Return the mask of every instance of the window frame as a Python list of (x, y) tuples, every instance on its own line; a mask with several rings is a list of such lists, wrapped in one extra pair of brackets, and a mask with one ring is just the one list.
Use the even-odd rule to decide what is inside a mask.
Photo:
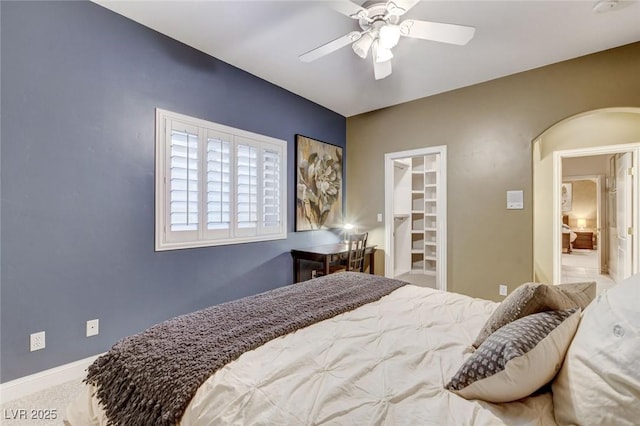
[[(287, 239), (287, 141), (258, 134), (162, 109), (156, 107), (155, 182), (155, 251), (162, 251), (236, 244), (283, 239)], [(176, 129), (176, 124), (182, 125), (192, 131), (197, 130), (198, 149), (198, 231), (174, 231), (170, 230), (171, 201), (170, 197), (171, 151), (172, 131)], [(208, 229), (207, 166), (208, 142), (211, 135), (224, 136), (224, 140), (230, 143), (230, 173), (229, 228), (221, 230)], [(238, 145), (248, 145), (257, 149), (257, 206), (256, 227), (238, 228), (237, 179), (237, 149)], [(276, 205), (279, 211), (274, 226), (265, 226), (265, 217), (264, 202), (266, 196), (263, 185), (266, 163), (263, 163), (267, 151), (272, 155), (279, 156), (279, 170), (271, 176), (276, 176), (279, 195)]]

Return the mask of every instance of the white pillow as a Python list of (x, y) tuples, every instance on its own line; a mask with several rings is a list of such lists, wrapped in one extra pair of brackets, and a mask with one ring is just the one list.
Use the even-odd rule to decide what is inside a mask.
[(464, 363), (445, 388), (467, 399), (477, 399), (490, 402), (505, 402), (514, 401), (528, 396), (552, 380), (562, 364), (566, 351), (577, 328), (580, 318), (580, 307), (569, 310), (547, 311), (529, 315), (503, 326), (488, 337)]
[(562, 425), (637, 425), (640, 420), (640, 273), (603, 292), (586, 308), (573, 341), (570, 346), (562, 368), (552, 385), (554, 412), (557, 422)]

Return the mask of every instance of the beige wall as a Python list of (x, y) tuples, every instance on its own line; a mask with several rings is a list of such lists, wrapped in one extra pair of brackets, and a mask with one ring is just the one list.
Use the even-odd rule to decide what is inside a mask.
[(577, 176), (596, 175), (600, 175), (604, 176), (608, 174), (609, 166), (609, 159), (612, 155), (607, 154), (603, 155), (596, 155), (580, 157), (571, 157), (562, 159), (562, 170), (563, 178), (568, 178)]
[[(376, 222), (376, 213), (384, 211), (384, 153), (447, 144), (448, 168), (448, 290), (475, 296), (498, 300), (498, 284), (507, 284), (510, 290), (533, 277), (532, 141), (546, 129), (565, 118), (584, 111), (615, 106), (639, 106), (640, 100), (640, 42), (631, 45), (518, 74), (392, 107), (348, 118), (347, 127), (347, 216), (369, 231), (371, 243), (384, 247), (384, 224)], [(525, 210), (506, 210), (506, 190), (524, 189)], [(383, 273), (383, 259), (379, 256), (376, 273)]]

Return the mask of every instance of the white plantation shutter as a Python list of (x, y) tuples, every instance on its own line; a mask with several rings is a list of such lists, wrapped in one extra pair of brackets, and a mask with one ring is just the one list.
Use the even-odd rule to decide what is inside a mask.
[(262, 226), (265, 232), (278, 232), (281, 228), (281, 212), (280, 207), (282, 203), (280, 190), (282, 173), (281, 166), (282, 151), (274, 146), (263, 149), (262, 154)]
[(224, 134), (217, 134), (210, 132), (207, 139), (207, 230), (211, 231), (215, 234), (222, 236), (229, 236), (231, 227), (231, 153), (232, 135)]
[(278, 239), (286, 239), (286, 142), (272, 138), (158, 109), (157, 113), (156, 158), (156, 250), (165, 250)]
[(236, 208), (237, 232), (242, 235), (252, 235), (256, 233), (257, 229), (258, 195), (258, 144), (254, 142), (245, 140), (240, 140), (236, 146)]
[(198, 135), (185, 130), (181, 131), (172, 129), (171, 136), (170, 171), (170, 225), (172, 231), (198, 230)]

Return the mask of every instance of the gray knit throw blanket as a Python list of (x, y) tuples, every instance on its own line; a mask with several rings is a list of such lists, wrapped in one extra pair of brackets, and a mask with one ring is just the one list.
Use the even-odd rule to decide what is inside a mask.
[(178, 423), (187, 406), (201, 384), (216, 371), (245, 352), (256, 348), (273, 339), (379, 299), (407, 283), (367, 274), (345, 272), (275, 289), (267, 292), (214, 306), (162, 322), (138, 334), (122, 339), (89, 367), (85, 382), (97, 386), (96, 394), (111, 424), (131, 426), (142, 425), (174, 425)]

